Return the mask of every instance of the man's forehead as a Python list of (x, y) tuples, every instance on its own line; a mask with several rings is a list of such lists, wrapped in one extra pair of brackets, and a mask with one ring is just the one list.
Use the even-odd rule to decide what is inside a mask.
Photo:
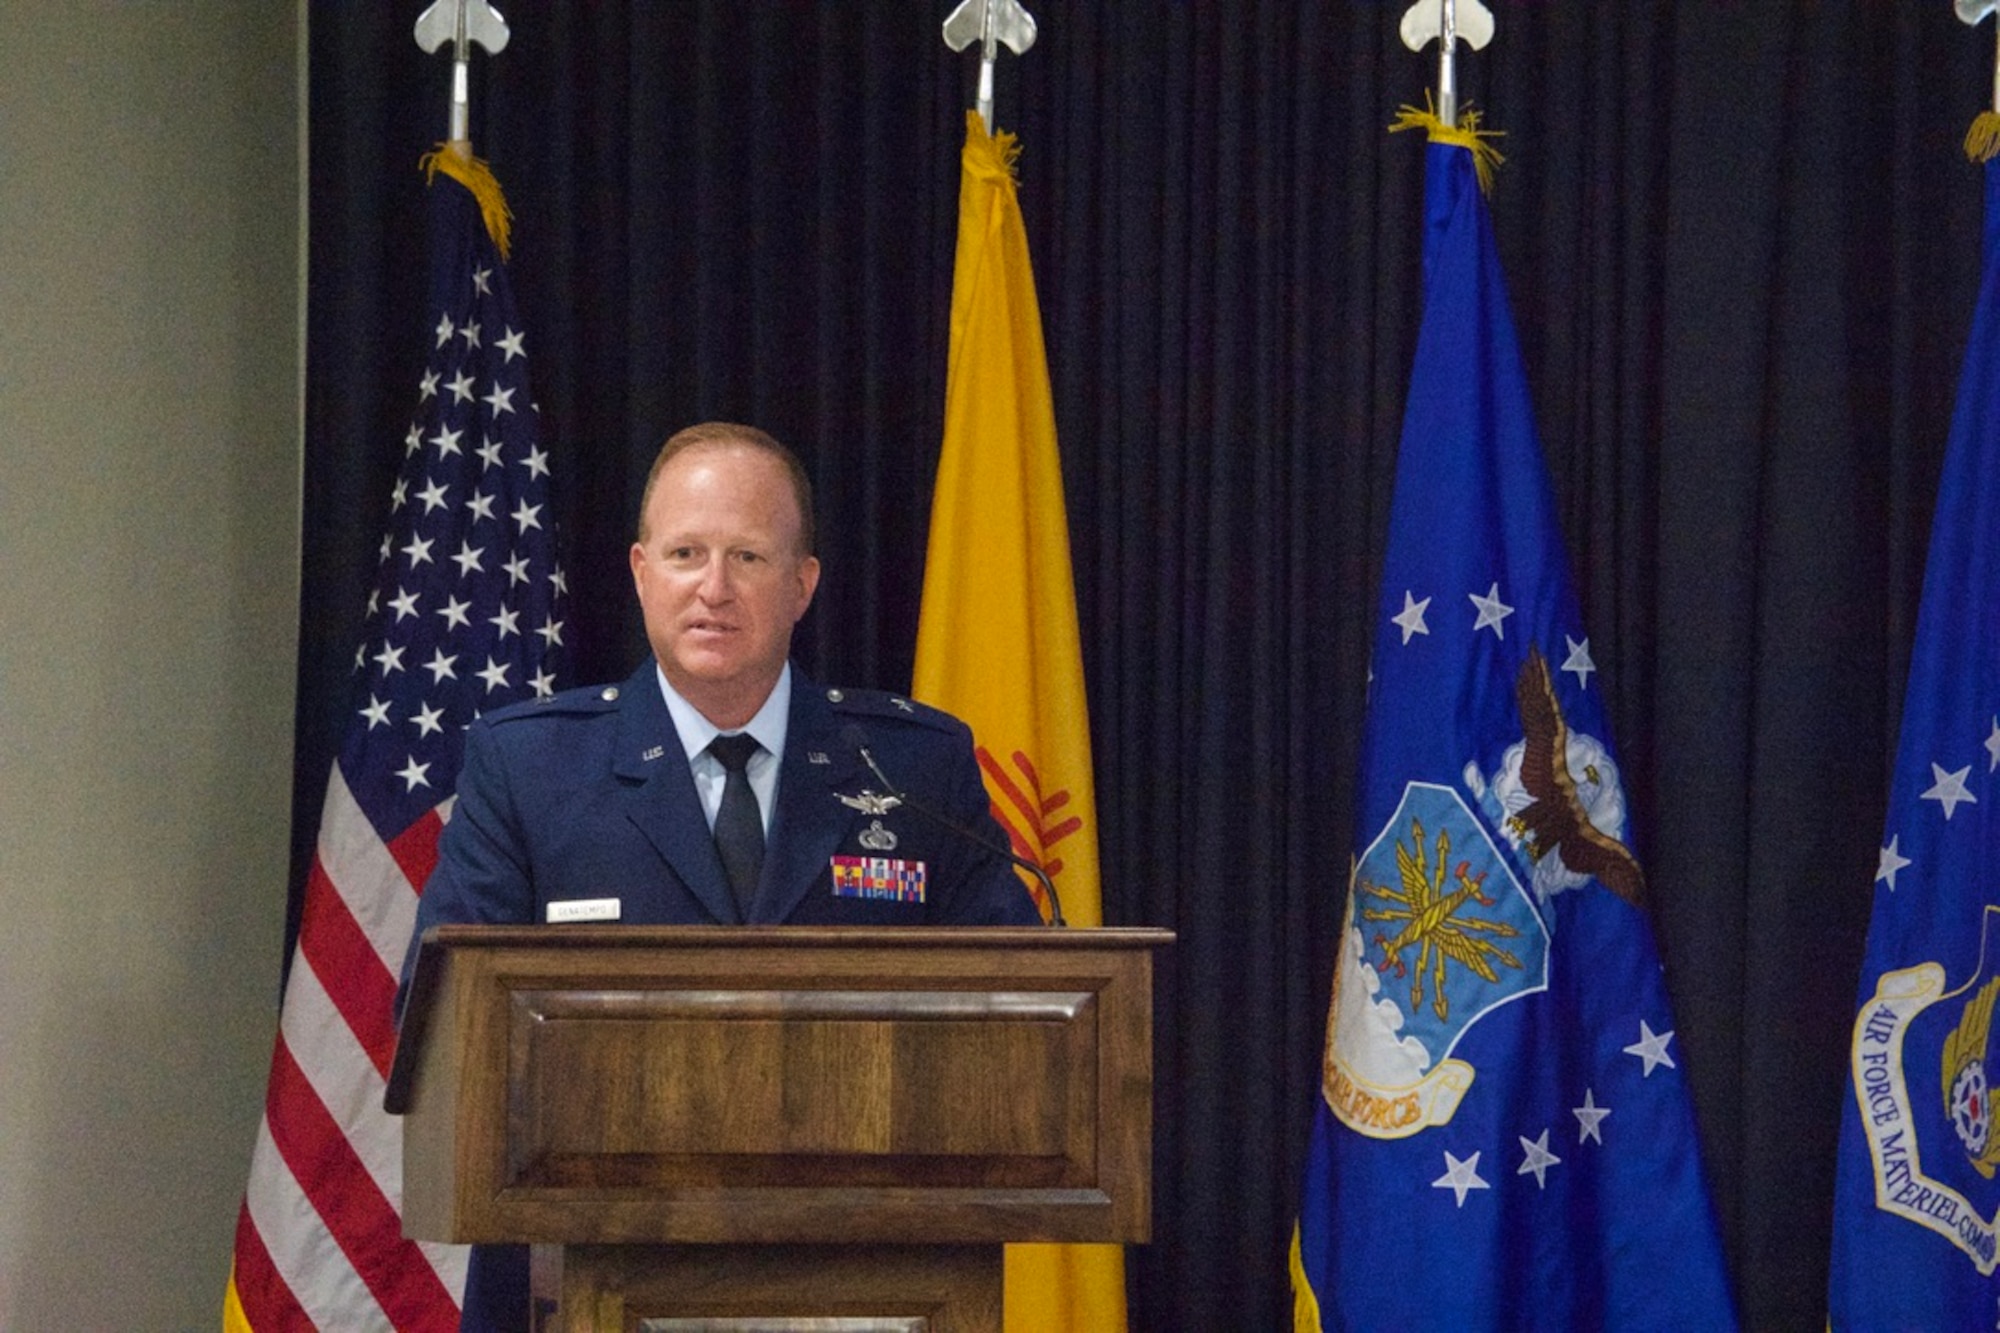
[[(730, 502), (733, 497), (717, 494), (714, 487), (687, 484), (695, 469), (693, 460), (684, 472), (681, 458), (673, 459), (661, 476), (647, 507), (654, 528), (692, 533), (711, 531), (721, 527), (752, 527), (794, 531), (802, 525), (802, 515), (782, 462), (764, 456), (771, 472), (768, 485), (758, 484), (750, 497), (755, 503), (745, 506)], [(733, 480), (744, 480), (744, 474), (733, 466), (728, 468)]]

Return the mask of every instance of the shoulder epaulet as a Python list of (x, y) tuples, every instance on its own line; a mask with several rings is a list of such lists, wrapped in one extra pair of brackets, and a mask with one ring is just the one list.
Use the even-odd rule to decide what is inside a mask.
[(583, 715), (607, 712), (615, 708), (622, 689), (617, 683), (576, 688), (536, 698), (513, 703), (484, 715), (485, 720), (493, 725), (521, 719), (555, 715)]
[(951, 714), (901, 695), (879, 690), (847, 688), (829, 688), (824, 691), (825, 699), (840, 713), (915, 723), (941, 730), (954, 730), (965, 725)]

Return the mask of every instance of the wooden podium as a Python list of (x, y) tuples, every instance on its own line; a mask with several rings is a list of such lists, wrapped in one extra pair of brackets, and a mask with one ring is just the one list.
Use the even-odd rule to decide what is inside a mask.
[(427, 935), (412, 985), (387, 1103), (405, 1118), (403, 1228), (414, 1238), (459, 1242), (526, 1242), (536, 1246), (537, 1296), (561, 1294), (554, 1328), (632, 1333), (962, 1333), (1000, 1329), (1002, 1243), (1010, 1241), (1145, 1242), (1150, 1232), (1152, 952), (1174, 938), (1160, 930), (533, 927), (445, 926)]

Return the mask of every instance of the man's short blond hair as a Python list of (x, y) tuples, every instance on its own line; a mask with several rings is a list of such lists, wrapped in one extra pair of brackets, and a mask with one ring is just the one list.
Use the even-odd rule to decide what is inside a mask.
[(642, 495), (638, 521), (637, 540), (643, 545), (647, 538), (646, 517), (658, 477), (673, 459), (687, 452), (743, 447), (766, 453), (781, 463), (790, 481), (800, 519), (800, 556), (815, 555), (816, 533), (810, 478), (799, 458), (775, 437), (753, 426), (729, 422), (715, 421), (689, 426), (668, 437), (651, 466)]

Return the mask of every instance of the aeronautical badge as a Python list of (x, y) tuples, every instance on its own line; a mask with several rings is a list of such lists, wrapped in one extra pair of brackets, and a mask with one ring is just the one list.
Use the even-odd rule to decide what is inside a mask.
[(834, 896), (862, 899), (885, 900), (915, 904), (924, 904), (926, 895), (926, 866), (923, 861), (870, 857), (835, 855), (830, 859)]
[(1548, 934), (1511, 863), (1455, 789), (1410, 782), (1396, 811), (1355, 865), (1333, 997), (1323, 1069), (1323, 1094), (1337, 1119), (1370, 1138), (1402, 1138), (1449, 1122), (1477, 1073), (1472, 1064), (1450, 1057), (1465, 1032), (1500, 1005), (1546, 987)]
[(835, 793), (838, 800), (850, 808), (871, 816), (881, 816), (900, 806), (902, 802), (899, 797), (892, 795), (880, 795), (867, 788), (854, 795)]
[[(1985, 1216), (1952, 1182), (1978, 1184), (1951, 1162), (1958, 1152), (1981, 1180), (1992, 1181), (2000, 1155), (1989, 1099), (1989, 1039), (2000, 980), (1992, 954), (2000, 908), (1984, 908), (1979, 973), (1947, 993), (1944, 966), (1932, 960), (1880, 974), (1876, 991), (1856, 1016), (1851, 1053), (1853, 1085), (1871, 1159), (1877, 1208), (1938, 1233), (1966, 1255), (1981, 1276), (1993, 1275), (2000, 1246), (2000, 1207)], [(1922, 1079), (1936, 1077), (1929, 1093), (1913, 1092), (1905, 1073), (1914, 1071)]]
[(871, 821), (870, 826), (857, 835), (857, 840), (862, 847), (872, 852), (885, 852), (894, 850), (898, 844), (898, 837), (894, 832), (884, 827), (879, 818)]

